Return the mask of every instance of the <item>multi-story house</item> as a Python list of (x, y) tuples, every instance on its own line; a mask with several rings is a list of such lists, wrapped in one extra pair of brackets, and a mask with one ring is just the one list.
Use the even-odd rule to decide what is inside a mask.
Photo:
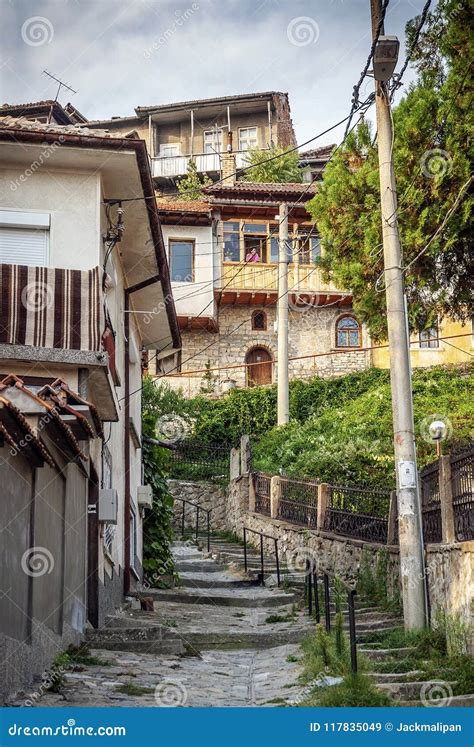
[(141, 426), (142, 348), (154, 348), (160, 358), (174, 358), (180, 346), (180, 335), (173, 302), (168, 267), (145, 143), (141, 139), (114, 137), (101, 131), (8, 117), (0, 118), (0, 273), (2, 288), (0, 328), (0, 478), (4, 488), (0, 511), (0, 573), (1, 583), (0, 648), (2, 652), (2, 696), (26, 685), (33, 675), (41, 673), (56, 654), (83, 635), (87, 621), (95, 627), (140, 584), (142, 573), (142, 521), (151, 493), (142, 485)]
[(321, 248), (320, 241), (304, 203), (315, 194), (316, 185), (302, 183), (260, 184), (235, 180), (236, 161), (234, 152), (228, 152), (223, 159), (223, 180), (205, 189), (206, 200), (186, 202), (164, 197), (157, 200), (169, 259), (172, 286), (183, 340), (181, 370), (167, 377), (167, 381), (191, 395), (203, 388), (207, 391), (221, 392), (230, 387), (273, 383), (278, 377), (276, 314), (278, 295), (279, 206), (283, 203), (289, 207), (289, 348), (291, 377), (337, 374), (369, 366), (368, 336), (351, 311), (351, 294), (324, 281), (318, 264)]
[(273, 146), (290, 147), (296, 145), (287, 93), (269, 92), (238, 95), (151, 106), (140, 106), (135, 109), (136, 115), (92, 122), (90, 126), (107, 128), (110, 132), (123, 134), (133, 129), (146, 141), (152, 165), (152, 172), (158, 190), (163, 193), (176, 192), (176, 180), (186, 175), (190, 160), (194, 160), (199, 174), (205, 174), (215, 182), (221, 177), (223, 156), (228, 151), (228, 134), (232, 131), (236, 165), (240, 168), (246, 165), (248, 153), (251, 148), (268, 149)]

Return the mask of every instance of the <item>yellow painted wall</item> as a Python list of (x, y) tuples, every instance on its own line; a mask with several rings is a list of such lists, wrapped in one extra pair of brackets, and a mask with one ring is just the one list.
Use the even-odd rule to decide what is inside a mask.
[[(447, 340), (439, 340), (439, 348), (420, 348), (418, 335), (412, 335), (411, 356), (412, 367), (426, 367), (445, 364), (455, 364), (466, 363), (470, 358), (468, 354), (474, 354), (474, 341), (472, 324), (470, 320), (464, 324), (445, 318), (440, 324), (439, 331), (440, 338), (454, 336)], [(372, 351), (372, 362), (375, 367), (384, 368), (389, 368), (389, 355), (388, 348)], [(453, 337), (456, 335), (466, 335), (463, 337)]]

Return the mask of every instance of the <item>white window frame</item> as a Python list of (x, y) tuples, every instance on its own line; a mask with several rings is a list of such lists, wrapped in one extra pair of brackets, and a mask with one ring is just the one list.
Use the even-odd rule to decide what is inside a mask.
[(42, 233), (44, 237), (44, 253), (39, 263), (29, 263), (13, 257), (3, 263), (8, 264), (25, 264), (28, 266), (49, 266), (50, 252), (50, 235), (51, 217), (49, 213), (30, 211), (19, 211), (0, 208), (0, 230), (5, 229), (10, 232), (20, 231), (30, 232), (37, 231)]
[[(160, 157), (165, 158), (175, 158), (181, 156), (181, 143), (162, 143), (159, 147), (159, 153)], [(171, 155), (165, 155), (164, 151), (167, 149), (176, 149), (176, 152)]]
[[(239, 128), (239, 151), (247, 151), (253, 148), (258, 148), (258, 126), (251, 126)], [(255, 130), (255, 145), (250, 146), (248, 144), (246, 148), (242, 147), (242, 141), (243, 139), (242, 134), (244, 131), (247, 132), (250, 130)], [(245, 141), (247, 141), (250, 139), (246, 136)]]
[[(216, 129), (208, 130), (203, 131), (203, 152), (205, 155), (209, 155), (223, 152), (223, 128), (218, 128), (217, 135), (217, 146), (216, 143)], [(207, 152), (206, 147), (210, 146), (211, 150)], [(209, 137), (209, 141), (207, 143), (206, 138)]]

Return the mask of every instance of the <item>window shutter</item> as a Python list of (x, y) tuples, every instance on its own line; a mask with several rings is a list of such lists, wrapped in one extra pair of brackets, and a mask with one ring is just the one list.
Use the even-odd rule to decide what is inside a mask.
[(48, 231), (39, 229), (21, 228), (0, 227), (0, 263), (7, 264), (13, 264), (35, 266), (47, 266), (48, 262)]

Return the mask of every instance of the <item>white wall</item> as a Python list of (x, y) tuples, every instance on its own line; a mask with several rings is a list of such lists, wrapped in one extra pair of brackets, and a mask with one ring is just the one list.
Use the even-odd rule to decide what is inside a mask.
[(74, 173), (48, 169), (40, 169), (32, 174), (15, 189), (16, 181), (24, 172), (24, 167), (0, 169), (0, 182), (1, 186), (0, 209), (43, 212), (51, 214), (49, 266), (61, 268), (85, 270), (98, 265), (102, 242), (100, 234), (100, 174), (91, 172)]
[(211, 226), (203, 226), (163, 225), (162, 229), (167, 253), (169, 260), (169, 239), (194, 239), (195, 246), (194, 282), (173, 282), (172, 286), (177, 316), (198, 316), (204, 308), (203, 316), (215, 316), (213, 288), (214, 278), (214, 269), (217, 263), (213, 233)]

